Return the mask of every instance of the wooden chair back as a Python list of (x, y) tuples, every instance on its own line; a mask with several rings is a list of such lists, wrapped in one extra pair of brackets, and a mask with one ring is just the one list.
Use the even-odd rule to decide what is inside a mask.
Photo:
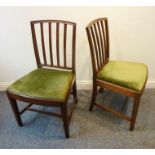
[(40, 20), (36, 21), (31, 21), (31, 27), (34, 50), (37, 64), (38, 67), (49, 67), (58, 69), (62, 69), (71, 70), (75, 73), (75, 60), (76, 32), (76, 23), (71, 22), (67, 21), (55, 20)]
[(108, 26), (108, 22), (107, 18), (99, 18), (89, 23), (86, 28), (87, 35), (89, 43), (91, 54), (93, 68), (93, 72), (94, 76), (101, 70), (105, 63), (106, 64), (108, 62), (109, 56), (109, 37)]

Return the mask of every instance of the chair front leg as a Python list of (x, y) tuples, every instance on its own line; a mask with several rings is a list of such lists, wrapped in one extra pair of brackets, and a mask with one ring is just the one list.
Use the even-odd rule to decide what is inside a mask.
[(61, 111), (63, 122), (64, 129), (66, 138), (69, 138), (69, 123), (68, 118), (67, 107), (67, 103), (63, 104), (61, 107)]
[(89, 111), (92, 111), (93, 106), (94, 106), (97, 93), (97, 85), (95, 80), (93, 80), (93, 85), (92, 96), (91, 103), (89, 109)]
[(76, 81), (75, 81), (73, 86), (73, 90), (74, 100), (77, 105), (78, 100), (77, 99), (77, 90)]
[(15, 99), (13, 98), (7, 93), (8, 98), (10, 102), (10, 104), (12, 108), (14, 114), (18, 125), (20, 126), (24, 126), (23, 125), (20, 115), (17, 103)]
[(137, 115), (140, 102), (140, 95), (138, 95), (134, 98), (134, 102), (133, 106), (131, 119), (130, 126), (130, 131), (133, 131), (134, 129), (135, 124)]

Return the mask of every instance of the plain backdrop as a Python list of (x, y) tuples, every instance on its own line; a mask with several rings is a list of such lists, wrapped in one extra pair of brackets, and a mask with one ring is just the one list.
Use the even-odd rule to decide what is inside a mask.
[(12, 82), (20, 77), (36, 68), (36, 64), (34, 55), (31, 35), (30, 22), (31, 20), (48, 19), (69, 20), (77, 23), (76, 55), (76, 60), (77, 80), (79, 84), (81, 83), (86, 84), (90, 83), (92, 78), (92, 71), (89, 47), (85, 29), (86, 26), (90, 21), (100, 17), (107, 17), (109, 21), (110, 43), (110, 58), (114, 60), (125, 60), (141, 62), (147, 64), (149, 71), (149, 75), (148, 82), (150, 86), (155, 87), (155, 19), (155, 7), (87, 7), (61, 7), (57, 7), (53, 6), (51, 7), (0, 7), (0, 87), (6, 86)]

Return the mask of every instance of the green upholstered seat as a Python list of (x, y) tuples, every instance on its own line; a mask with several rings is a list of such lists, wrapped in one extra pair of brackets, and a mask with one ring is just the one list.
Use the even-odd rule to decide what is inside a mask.
[(40, 68), (31, 72), (18, 80), (11, 85), (8, 89), (8, 91), (15, 93), (32, 97), (48, 99), (59, 101), (64, 101), (68, 91), (71, 83), (74, 76), (72, 72), (68, 71), (63, 71), (51, 69), (44, 68)]
[(109, 61), (102, 69), (97, 75), (97, 79), (112, 83), (127, 88), (138, 91), (141, 91), (145, 83), (145, 81), (147, 77), (147, 67), (145, 64), (141, 63), (132, 62), (124, 61)]

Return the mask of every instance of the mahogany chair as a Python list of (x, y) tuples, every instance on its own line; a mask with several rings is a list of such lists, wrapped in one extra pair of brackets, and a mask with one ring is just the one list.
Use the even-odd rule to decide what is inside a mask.
[[(65, 133), (66, 138), (69, 138), (69, 125), (75, 104), (77, 101), (76, 78), (75, 63), (75, 57), (76, 35), (76, 23), (71, 22), (67, 21), (55, 20), (40, 20), (36, 21), (31, 21), (31, 28), (34, 50), (37, 65), (37, 69), (34, 70), (13, 83), (6, 91), (13, 111), (17, 122), (19, 126), (23, 125), (20, 114), (21, 115), (27, 110), (33, 111), (55, 116), (62, 118), (64, 127)], [(49, 112), (41, 110), (35, 109), (31, 107), (33, 104), (38, 105), (45, 106), (56, 107), (60, 108), (60, 113)], [(30, 103), (30, 104), (20, 111), (17, 104), (17, 100), (18, 100)], [(71, 94), (74, 98), (74, 102), (71, 107), (70, 114), (68, 114), (68, 107), (67, 102)]]
[[(136, 62), (122, 61), (113, 61), (109, 60), (109, 40), (108, 19), (106, 18), (100, 18), (90, 22), (86, 28), (87, 35), (89, 43), (91, 55), (93, 70), (93, 87), (92, 98), (90, 106), (89, 111), (91, 111), (94, 105), (104, 110), (112, 113), (130, 122), (130, 130), (133, 131), (134, 129), (137, 114), (141, 96), (146, 84), (148, 73), (147, 67), (145, 64)], [(99, 91), (102, 92), (105, 88), (124, 95), (127, 96), (126, 102), (128, 98), (128, 97), (132, 97), (134, 100), (131, 117), (125, 115), (120, 112), (117, 111), (106, 106), (103, 106), (99, 104), (97, 104), (95, 100), (96, 98), (98, 88), (99, 86)]]

